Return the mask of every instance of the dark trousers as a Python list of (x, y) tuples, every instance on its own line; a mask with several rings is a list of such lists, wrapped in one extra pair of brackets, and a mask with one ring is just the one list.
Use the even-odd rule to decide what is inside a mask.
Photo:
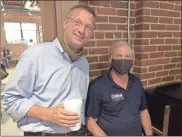
[(82, 126), (80, 130), (74, 132), (70, 132), (66, 134), (60, 134), (62, 133), (58, 134), (60, 133), (54, 134), (45, 134), (45, 135), (41, 132), (24, 132), (24, 136), (84, 136), (85, 134), (85, 126)]
[(84, 132), (78, 131), (73, 134), (45, 134), (45, 135), (40, 132), (24, 132), (24, 136), (84, 136)]

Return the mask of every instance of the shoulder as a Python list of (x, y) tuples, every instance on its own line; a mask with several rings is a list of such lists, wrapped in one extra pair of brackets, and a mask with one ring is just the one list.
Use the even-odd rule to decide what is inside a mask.
[(86, 65), (89, 65), (87, 58), (84, 56), (82, 56), (81, 59), (82, 63)]
[(87, 58), (84, 56), (83, 56), (77, 61), (76, 62), (76, 66), (85, 73), (89, 75), (89, 64)]
[(132, 87), (136, 90), (141, 92), (139, 93), (143, 93), (144, 91), (143, 83), (142, 83), (141, 79), (137, 76), (133, 74), (130, 74), (130, 76), (132, 79), (132, 84), (133, 86)]
[(54, 46), (53, 42), (43, 42), (45, 43), (40, 43), (36, 44), (33, 46), (31, 46), (31, 47), (27, 49), (27, 51), (30, 55), (31, 53), (34, 54), (39, 54), (43, 51), (49, 51), (49, 50), (54, 48)]
[(36, 45), (30, 47), (23, 52), (20, 57), (21, 58), (27, 57), (28, 58), (31, 60), (35, 60), (38, 56), (45, 55), (49, 55), (47, 54), (46, 53), (47, 50), (49, 52), (54, 49), (53, 43), (51, 42), (43, 42), (45, 43), (41, 43), (35, 44)]
[(99, 76), (90, 82), (90, 86), (101, 88), (102, 87), (105, 85), (106, 85), (107, 79), (106, 81), (107, 77), (107, 73), (104, 74), (100, 75), (102, 76)]
[(88, 89), (89, 96), (90, 94), (94, 95), (102, 97), (102, 96), (107, 88), (107, 87), (109, 84), (107, 82), (107, 76), (108, 78), (107, 74), (102, 74), (102, 75), (96, 78), (90, 82), (89, 87), (89, 91)]
[(141, 86), (143, 86), (141, 79), (136, 75), (130, 73), (129, 75), (132, 79), (133, 83), (136, 83), (140, 85)]

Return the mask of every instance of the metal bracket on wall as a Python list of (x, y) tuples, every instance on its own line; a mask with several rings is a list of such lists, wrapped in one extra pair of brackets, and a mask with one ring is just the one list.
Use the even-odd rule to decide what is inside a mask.
[[(133, 31), (134, 29), (134, 25), (130, 25), (130, 31)], [(127, 26), (126, 24), (125, 29), (128, 30), (128, 25)]]

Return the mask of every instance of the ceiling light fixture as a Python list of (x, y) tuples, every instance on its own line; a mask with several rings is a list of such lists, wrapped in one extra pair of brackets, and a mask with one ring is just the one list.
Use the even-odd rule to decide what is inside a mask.
[(36, 11), (40, 11), (40, 9), (37, 5), (36, 7), (37, 2), (35, 1), (28, 1), (30, 0), (26, 1), (24, 7), (29, 10)]
[(30, 1), (26, 1), (24, 7), (27, 9), (29, 9), (30, 5), (31, 7), (32, 2)]

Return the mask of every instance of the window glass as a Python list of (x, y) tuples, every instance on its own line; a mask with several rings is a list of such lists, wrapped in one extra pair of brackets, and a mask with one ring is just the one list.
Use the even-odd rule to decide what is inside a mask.
[(37, 43), (36, 24), (34, 23), (29, 23), (13, 22), (5, 22), (4, 25), (6, 39), (7, 43), (11, 44), (22, 43), (27, 43), (32, 39), (34, 43)]

